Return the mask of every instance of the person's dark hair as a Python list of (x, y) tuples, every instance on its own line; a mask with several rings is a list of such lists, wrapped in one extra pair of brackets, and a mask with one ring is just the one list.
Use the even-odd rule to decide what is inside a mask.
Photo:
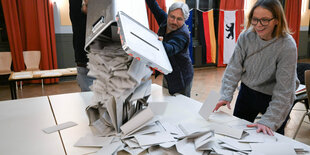
[(272, 36), (275, 37), (281, 37), (287, 34), (288, 32), (289, 34), (291, 33), (288, 27), (288, 26), (285, 15), (282, 5), (279, 0), (257, 0), (257, 1), (252, 8), (249, 13), (247, 21), (246, 30), (250, 28), (251, 26), (251, 20), (253, 16), (254, 11), (257, 7), (261, 7), (270, 11), (275, 19), (276, 20), (278, 20), (278, 24), (275, 27)]

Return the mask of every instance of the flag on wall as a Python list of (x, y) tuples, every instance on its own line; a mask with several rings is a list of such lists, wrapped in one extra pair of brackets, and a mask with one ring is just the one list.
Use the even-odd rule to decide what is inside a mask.
[(185, 24), (186, 24), (188, 28), (190, 33), (190, 37), (189, 50), (190, 57), (192, 61), (192, 64), (194, 64), (193, 51), (192, 37), (193, 37), (192, 31), (193, 27), (193, 9), (191, 9), (189, 13), (190, 13), (188, 18), (185, 22)]
[(228, 64), (231, 57), (234, 51), (234, 50), (236, 43), (238, 37), (236, 32), (238, 23), (237, 22), (238, 11), (222, 11), (221, 9), (219, 19), (219, 37), (218, 42), (219, 50), (218, 58), (219, 56), (218, 66), (225, 66), (222, 64)]
[(200, 32), (199, 35), (199, 42), (201, 43), (202, 47), (202, 53), (203, 58), (202, 59), (203, 63), (216, 63), (216, 43), (214, 25), (213, 10), (203, 12), (199, 10), (197, 10), (198, 14), (198, 32)]
[(204, 30), (205, 32), (204, 34), (206, 42), (207, 63), (215, 63), (216, 58), (216, 43), (214, 29), (214, 25), (213, 10), (209, 10), (211, 11), (204, 12), (203, 15)]

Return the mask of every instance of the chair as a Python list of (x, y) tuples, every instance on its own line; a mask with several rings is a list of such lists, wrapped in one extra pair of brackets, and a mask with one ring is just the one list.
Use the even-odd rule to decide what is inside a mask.
[[(310, 64), (308, 63), (297, 63), (297, 74), (299, 81), (300, 79), (300, 84), (306, 85), (305, 84), (305, 72), (306, 70), (310, 70)], [(305, 105), (306, 109), (309, 109), (308, 99), (306, 94), (303, 94), (296, 96), (296, 100), (294, 101), (294, 105), (298, 102), (303, 103)]]
[[(23, 55), (24, 61), (26, 67), (26, 71), (36, 71), (40, 70), (39, 68), (41, 56), (41, 52), (39, 51), (23, 51)], [(43, 89), (43, 79), (41, 80), (42, 86)], [(21, 86), (21, 90), (22, 88), (22, 82), (20, 82)]]
[[(305, 72), (308, 70), (310, 70), (310, 64), (308, 63), (297, 63), (297, 74), (299, 81), (300, 79), (300, 84), (306, 85), (305, 84)], [(307, 94), (303, 95), (296, 96), (296, 101), (295, 99), (294, 105), (298, 102), (300, 102), (304, 104), (307, 110), (308, 108), (309, 110), (308, 97), (307, 99)]]
[(41, 56), (41, 52), (39, 51), (24, 51), (23, 54), (24, 62), (26, 66), (26, 71), (31, 71), (40, 70), (39, 67)]
[(11, 52), (0, 52), (0, 75), (7, 75), (11, 73), (11, 67), (12, 59)]
[(294, 140), (295, 138), (296, 137), (299, 130), (305, 117), (308, 116), (308, 117), (310, 121), (310, 115), (309, 102), (308, 102), (310, 98), (310, 70), (306, 70), (304, 74), (304, 79), (306, 88), (307, 98), (308, 98), (306, 102), (302, 102), (305, 104), (306, 110), (306, 111), (302, 117), (302, 119), (301, 119), (293, 137)]

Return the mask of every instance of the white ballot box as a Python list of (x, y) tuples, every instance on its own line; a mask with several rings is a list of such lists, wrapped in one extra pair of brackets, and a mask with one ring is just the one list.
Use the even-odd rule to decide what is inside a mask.
[(91, 52), (90, 48), (93, 48), (95, 43), (96, 49), (102, 49), (113, 42), (120, 42), (124, 51), (132, 57), (145, 64), (146, 66), (151, 67), (165, 74), (168, 74), (172, 72), (172, 68), (162, 42), (158, 38), (157, 34), (149, 29), (146, 8), (144, 0), (104, 0), (93, 0), (88, 3), (87, 23), (86, 38), (85, 51)]

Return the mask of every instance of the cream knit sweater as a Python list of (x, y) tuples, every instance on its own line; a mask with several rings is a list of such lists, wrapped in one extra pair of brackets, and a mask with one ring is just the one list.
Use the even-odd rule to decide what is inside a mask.
[[(238, 39), (234, 52), (226, 69), (222, 80), (221, 95), (221, 100), (231, 101), (233, 97), (233, 94), (240, 80), (247, 86), (252, 89), (265, 94), (272, 95), (272, 99), (266, 112), (258, 122), (259, 123), (267, 126), (274, 130), (278, 129), (282, 124), (288, 114), (289, 113), (295, 97), (295, 90), (299, 83), (296, 72), (297, 54), (297, 50), (295, 42), (291, 35), (287, 34), (287, 35), (278, 39), (276, 38), (266, 41), (262, 40), (252, 29), (250, 29), (241, 33)], [(259, 52), (248, 58), (244, 61), (245, 57), (267, 45), (269, 43), (274, 41), (276, 39), (277, 40)], [(244, 65), (245, 72), (243, 72), (242, 62)]]

